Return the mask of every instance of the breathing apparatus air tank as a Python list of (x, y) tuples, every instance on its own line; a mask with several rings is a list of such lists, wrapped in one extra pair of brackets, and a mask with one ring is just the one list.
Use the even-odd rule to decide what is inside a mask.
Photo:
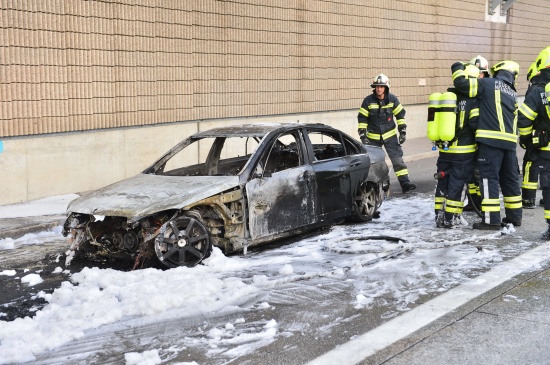
[(438, 122), (438, 127), (439, 137), (442, 142), (443, 140), (443, 149), (448, 151), (448, 144), (455, 136), (456, 118), (457, 96), (454, 92), (446, 92), (441, 95), (440, 99), (440, 103), (437, 122)]
[(436, 150), (436, 142), (440, 140), (439, 136), (438, 117), (438, 112), (440, 104), (441, 93), (432, 93), (429, 97), (428, 114), (427, 123), (428, 121), (427, 130), (427, 136), (432, 142), (432, 150)]

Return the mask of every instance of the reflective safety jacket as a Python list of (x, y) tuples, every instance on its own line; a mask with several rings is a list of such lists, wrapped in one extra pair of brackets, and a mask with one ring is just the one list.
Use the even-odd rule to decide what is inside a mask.
[[(550, 110), (548, 102), (548, 96), (545, 92), (545, 85), (550, 82), (550, 69), (544, 69), (538, 77), (536, 81), (531, 86), (526, 94), (524, 101), (519, 109), (518, 125), (521, 136), (533, 135), (533, 143), (537, 143), (542, 133), (547, 135), (546, 137), (548, 141), (548, 133), (550, 133)], [(543, 146), (539, 148), (541, 156), (550, 160), (550, 146)]]
[(535, 77), (534, 75), (528, 85), (527, 92), (526, 90), (525, 98), (531, 91), (533, 86), (539, 83), (540, 83), (540, 75), (536, 75)]
[(464, 65), (459, 62), (452, 65), (454, 87), (460, 92), (470, 97), (477, 97), (479, 104), (479, 114), (478, 127), (476, 133), (476, 142), (507, 150), (515, 150), (517, 146), (518, 135), (517, 126), (517, 93), (514, 86), (514, 75), (505, 70), (501, 70), (497, 73), (495, 78), (468, 78), (464, 71)]
[[(381, 140), (386, 140), (397, 134), (396, 127), (396, 122), (399, 130), (406, 128), (405, 114), (405, 110), (396, 96), (390, 93), (386, 93), (385, 97), (382, 101), (374, 94), (368, 95), (363, 101), (358, 116), (358, 129), (367, 129), (367, 138), (378, 141)], [(394, 121), (394, 116), (397, 120)]]
[[(479, 111), (477, 99), (468, 97), (457, 92), (457, 107), (458, 111), (456, 119), (455, 137), (448, 147), (448, 150), (444, 150), (442, 145), (439, 146), (439, 153), (447, 155), (447, 159), (452, 158), (470, 157), (477, 149), (475, 142), (475, 133), (478, 125)], [(456, 93), (456, 89), (448, 89), (448, 91)]]

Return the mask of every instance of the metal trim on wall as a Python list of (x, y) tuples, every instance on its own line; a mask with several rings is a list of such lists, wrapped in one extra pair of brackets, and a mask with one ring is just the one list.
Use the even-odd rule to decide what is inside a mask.
[(488, 13), (491, 15), (495, 14), (495, 11), (499, 4), (500, 6), (501, 4), (501, 16), (504, 16), (511, 7), (515, 1), (516, 0), (489, 0), (488, 5)]

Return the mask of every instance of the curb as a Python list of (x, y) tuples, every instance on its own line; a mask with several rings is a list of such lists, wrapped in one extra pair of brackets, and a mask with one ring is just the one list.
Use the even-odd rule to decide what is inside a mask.
[[(409, 155), (404, 155), (403, 158), (404, 162), (409, 162), (428, 158), (437, 157), (438, 157), (439, 151), (430, 151)], [(388, 166), (392, 166), (391, 160), (387, 157), (386, 157), (385, 161)]]

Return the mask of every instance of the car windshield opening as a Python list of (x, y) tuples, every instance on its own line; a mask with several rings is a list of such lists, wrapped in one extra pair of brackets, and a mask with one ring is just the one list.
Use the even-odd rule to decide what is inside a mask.
[(245, 137), (219, 136), (217, 137), (207, 137), (195, 140), (179, 151), (176, 149), (159, 168), (153, 172), (158, 175), (179, 176), (235, 176), (240, 173), (256, 149), (261, 140), (259, 137)]

